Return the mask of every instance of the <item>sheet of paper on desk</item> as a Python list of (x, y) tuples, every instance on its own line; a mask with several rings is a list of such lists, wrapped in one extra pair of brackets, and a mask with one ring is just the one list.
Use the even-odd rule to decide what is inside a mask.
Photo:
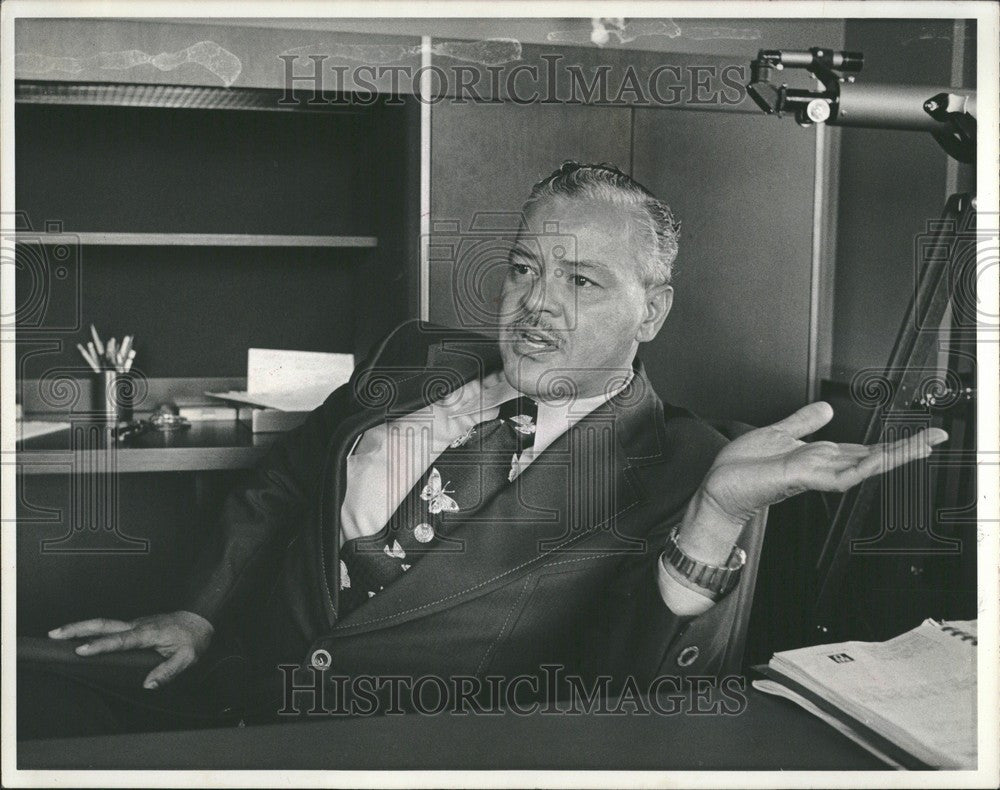
[(332, 391), (348, 381), (354, 369), (354, 357), (350, 354), (252, 348), (248, 350), (247, 391), (207, 392), (210, 396), (247, 405), (290, 411), (311, 411), (320, 405)]
[(32, 420), (20, 421), (17, 422), (19, 440), (25, 440), (69, 429), (72, 426), (67, 422), (37, 421)]

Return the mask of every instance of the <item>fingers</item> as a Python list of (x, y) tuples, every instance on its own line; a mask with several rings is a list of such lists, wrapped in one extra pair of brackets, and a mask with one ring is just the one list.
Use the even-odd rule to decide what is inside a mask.
[(868, 456), (871, 452), (871, 448), (867, 446), (858, 444), (836, 444), (835, 446), (839, 456), (843, 459), (852, 459), (856, 461)]
[(846, 468), (838, 475), (848, 487), (874, 475), (887, 472), (912, 461), (928, 457), (931, 453), (933, 447), (947, 440), (948, 436), (946, 432), (938, 428), (931, 428), (892, 443), (872, 447), (868, 456), (860, 460), (855, 466)]
[(147, 676), (143, 683), (143, 687), (150, 690), (158, 688), (172, 680), (194, 662), (195, 658), (193, 651), (185, 650), (180, 650), (154, 668)]
[(85, 638), (96, 636), (100, 638), (79, 646), (74, 651), (79, 655), (93, 655), (101, 653), (132, 649), (150, 645), (130, 623), (106, 618), (96, 618), (70, 624), (51, 630), (48, 635), (55, 639)]
[(911, 461), (926, 457), (931, 453), (931, 449), (935, 444), (939, 444), (947, 438), (947, 434), (939, 428), (922, 431), (914, 435), (886, 445), (881, 445), (875, 448), (870, 456), (859, 464), (859, 471), (865, 476), (888, 471)]
[(917, 436), (922, 436), (931, 448), (938, 445), (948, 440), (949, 437), (947, 432), (942, 429), (934, 427), (923, 431)]
[(769, 426), (785, 432), (796, 438), (800, 438), (814, 432), (826, 424), (833, 417), (833, 409), (827, 402), (817, 401), (803, 407), (784, 419)]
[(132, 628), (130, 624), (122, 621), (104, 618), (97, 618), (68, 624), (48, 631), (48, 637), (55, 639), (64, 639), (95, 636), (115, 633), (128, 630)]
[(86, 656), (110, 652), (114, 652), (152, 646), (152, 642), (142, 635), (139, 630), (132, 629), (100, 638), (76, 648), (75, 653)]

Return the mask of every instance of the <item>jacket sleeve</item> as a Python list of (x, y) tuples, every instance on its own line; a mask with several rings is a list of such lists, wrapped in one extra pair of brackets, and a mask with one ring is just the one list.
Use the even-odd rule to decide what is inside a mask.
[(600, 636), (597, 647), (586, 666), (585, 674), (612, 676), (611, 694), (621, 693), (621, 685), (629, 676), (646, 686), (658, 675), (666, 653), (694, 618), (676, 614), (665, 605), (657, 583), (659, 557), (662, 550), (662, 538), (683, 517), (684, 507), (669, 516), (647, 535), (645, 552), (621, 559), (609, 587), (601, 591), (604, 600), (598, 604), (596, 623)]
[(677, 614), (665, 605), (658, 584), (660, 558), (666, 533), (683, 519), (685, 507), (661, 524), (651, 535), (647, 552), (640, 558), (624, 563), (617, 581), (618, 594), (612, 594), (611, 599), (620, 602), (615, 613), (607, 619), (612, 623), (606, 638), (607, 649), (623, 654), (612, 663), (620, 677), (633, 674), (645, 683), (658, 676), (718, 676), (739, 671), (750, 608), (753, 597), (756, 566), (766, 513), (758, 514), (739, 543), (748, 551), (748, 563), (738, 585), (704, 612), (696, 615)]
[(674, 612), (667, 606), (663, 594), (663, 569), (660, 561), (668, 533), (684, 519), (690, 497), (694, 495), (718, 452), (728, 441), (719, 433), (690, 414), (681, 419), (668, 422), (669, 447), (676, 448), (678, 457), (672, 466), (650, 467), (645, 484), (648, 491), (656, 491), (656, 483), (665, 477), (673, 482), (678, 499), (673, 499), (669, 511), (661, 512), (646, 536), (647, 552), (622, 564), (617, 593), (611, 599), (621, 601), (609, 643), (628, 646), (630, 654), (627, 664), (641, 677), (669, 675), (716, 675), (734, 670), (739, 664), (754, 587), (756, 566), (767, 512), (754, 519), (737, 542), (748, 552), (748, 561), (739, 584), (734, 589), (701, 612)]
[(218, 525), (203, 553), (198, 558), (185, 586), (180, 608), (200, 615), (215, 625), (231, 603), (243, 600), (246, 593), (257, 586), (277, 556), (301, 530), (313, 503), (317, 500), (322, 470), (329, 442), (341, 421), (357, 407), (356, 393), (360, 377), (377, 363), (387, 363), (399, 356), (399, 351), (410, 352), (414, 334), (405, 323), (378, 343), (368, 359), (357, 366), (349, 382), (335, 390), (322, 405), (312, 412), (303, 425), (283, 435), (253, 470), (250, 481), (230, 494), (223, 504)]
[(216, 625), (219, 618), (231, 601), (236, 600), (258, 579), (272, 555), (293, 538), (304, 522), (309, 505), (316, 497), (326, 446), (337, 424), (349, 408), (353, 383), (348, 383), (334, 391), (323, 404), (311, 413), (304, 424), (282, 436), (253, 470), (249, 482), (230, 494), (223, 504), (218, 524), (188, 579), (181, 608), (198, 614)]
[(744, 649), (756, 584), (756, 575), (764, 539), (768, 510), (764, 507), (750, 521), (736, 543), (747, 552), (747, 560), (738, 584), (705, 612), (695, 617), (685, 618), (667, 647), (661, 663), (660, 674), (679, 674), (720, 676), (741, 672)]

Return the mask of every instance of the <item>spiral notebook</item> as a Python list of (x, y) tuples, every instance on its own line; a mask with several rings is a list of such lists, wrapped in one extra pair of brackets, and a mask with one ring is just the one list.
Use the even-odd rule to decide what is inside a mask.
[(938, 622), (928, 618), (916, 628), (885, 642), (848, 642), (810, 647), (776, 653), (766, 666), (754, 667), (769, 680), (753, 681), (757, 689), (789, 698), (829, 723), (895, 767), (907, 768), (976, 769), (977, 759), (976, 700), (976, 667), (977, 621)]

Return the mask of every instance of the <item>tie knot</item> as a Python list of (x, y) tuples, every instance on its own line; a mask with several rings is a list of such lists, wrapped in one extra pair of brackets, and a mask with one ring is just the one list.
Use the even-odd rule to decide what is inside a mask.
[(509, 420), (519, 417), (529, 418), (531, 426), (536, 423), (538, 409), (537, 402), (526, 396), (523, 395), (506, 401), (499, 407), (499, 419)]
[(525, 396), (521, 396), (507, 401), (501, 405), (498, 416), (511, 430), (516, 440), (516, 453), (518, 457), (527, 448), (533, 446), (536, 431), (537, 411), (537, 402)]

